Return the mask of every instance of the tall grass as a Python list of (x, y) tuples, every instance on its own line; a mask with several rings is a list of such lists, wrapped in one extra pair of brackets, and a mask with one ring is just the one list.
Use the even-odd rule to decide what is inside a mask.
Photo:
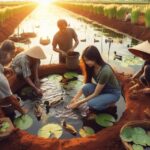
[(125, 16), (125, 15), (127, 12), (131, 12), (132, 9), (131, 6), (118, 6), (117, 9), (116, 15), (116, 19), (120, 20), (124, 20)]
[(105, 7), (104, 10), (104, 15), (111, 19), (114, 18), (116, 18), (116, 16), (117, 9), (116, 5), (109, 5)]
[(140, 10), (137, 6), (137, 8), (133, 8), (131, 14), (131, 23), (134, 24), (138, 23), (139, 15), (140, 17)]
[(150, 7), (148, 7), (145, 12), (145, 21), (146, 27), (150, 27)]

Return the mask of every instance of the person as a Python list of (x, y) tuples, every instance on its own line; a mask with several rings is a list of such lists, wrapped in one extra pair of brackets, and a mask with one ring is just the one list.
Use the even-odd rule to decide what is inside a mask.
[[(59, 29), (59, 30), (54, 36), (52, 44), (53, 46), (53, 50), (59, 53), (59, 63), (66, 63), (66, 57), (68, 52), (73, 51), (74, 51), (74, 49), (78, 46), (79, 42), (78, 37), (74, 29), (72, 28), (67, 27), (67, 23), (66, 20), (60, 19), (59, 21), (58, 19), (57, 25)], [(75, 41), (74, 46), (73, 44), (73, 40)]]
[(135, 93), (143, 93), (147, 94), (150, 93), (150, 53), (149, 51), (150, 47), (150, 43), (147, 41), (144, 42), (139, 44), (131, 48), (129, 48), (130, 52), (131, 52), (137, 56), (142, 58), (145, 61), (143, 66), (142, 67), (137, 73), (132, 76), (131, 81), (133, 83), (129, 90), (131, 92), (135, 90), (134, 94)]
[[(80, 91), (79, 89), (79, 91), (71, 101), (67, 108), (73, 109), (78, 108), (83, 105), (87, 105), (89, 107), (86, 109), (90, 108), (100, 111), (105, 109), (107, 108), (118, 101), (120, 97), (121, 93), (121, 90), (120, 85), (117, 79), (115, 74), (110, 65), (105, 62), (102, 58), (98, 50), (95, 46), (88, 46), (84, 51), (82, 55), (82, 59), (84, 66), (83, 64), (85, 71), (85, 83), (86, 83)], [(80, 98), (83, 94), (85, 97), (86, 98), (80, 99)], [(95, 84), (93, 81), (94, 78)]]
[(40, 88), (40, 82), (38, 73), (38, 69), (40, 64), (40, 59), (45, 59), (46, 57), (42, 49), (38, 46), (34, 46), (28, 50), (17, 55), (13, 60), (11, 66), (15, 73), (19, 76), (22, 75), (25, 80), (28, 84), (30, 86), (31, 86), (37, 95), (38, 96), (42, 96), (42, 90)]
[(15, 47), (14, 42), (13, 42), (9, 40), (5, 40), (2, 44), (0, 48), (0, 107), (4, 112), (6, 116), (10, 117), (10, 113), (8, 113), (7, 108), (7, 106), (12, 106), (14, 110), (16, 110), (20, 112), (23, 116), (26, 112), (26, 111), (22, 109), (17, 99), (13, 94), (10, 87), (9, 83), (4, 73), (9, 74), (7, 73), (12, 74), (12, 70), (9, 68), (4, 68), (4, 66), (8, 65), (12, 59), (13, 56), (15, 52)]
[(124, 19), (127, 23), (127, 21), (131, 21), (131, 13), (130, 12), (126, 12), (125, 19)]

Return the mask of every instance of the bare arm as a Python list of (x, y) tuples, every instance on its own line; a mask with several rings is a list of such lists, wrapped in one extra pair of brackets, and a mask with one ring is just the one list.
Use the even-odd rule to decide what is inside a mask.
[(97, 85), (95, 91), (90, 95), (87, 97), (79, 101), (77, 101), (73, 103), (71, 103), (68, 107), (72, 109), (76, 108), (82, 104), (86, 102), (99, 95), (104, 87), (106, 85), (98, 84)]
[(139, 78), (142, 74), (144, 70), (144, 68), (141, 69), (141, 70), (134, 75), (133, 76), (132, 78), (134, 79)]

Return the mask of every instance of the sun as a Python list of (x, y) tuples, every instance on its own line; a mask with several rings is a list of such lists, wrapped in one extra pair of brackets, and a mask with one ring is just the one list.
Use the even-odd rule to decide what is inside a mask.
[(55, 0), (33, 0), (36, 2), (41, 5), (46, 5), (53, 2)]

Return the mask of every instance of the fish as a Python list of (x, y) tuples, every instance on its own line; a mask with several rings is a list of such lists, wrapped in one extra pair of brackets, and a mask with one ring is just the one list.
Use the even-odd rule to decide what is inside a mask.
[(42, 115), (43, 111), (42, 107), (41, 107), (39, 102), (37, 102), (34, 107), (34, 113), (38, 120), (41, 120)]
[(63, 120), (62, 123), (62, 125), (65, 129), (67, 131), (73, 135), (77, 135), (77, 132), (75, 128), (71, 125), (65, 122), (67, 121)]

